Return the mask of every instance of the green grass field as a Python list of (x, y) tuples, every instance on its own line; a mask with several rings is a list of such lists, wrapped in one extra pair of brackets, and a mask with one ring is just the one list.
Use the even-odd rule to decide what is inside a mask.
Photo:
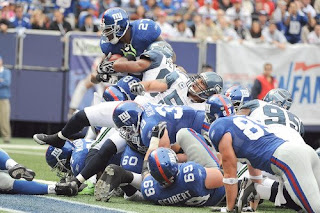
[[(58, 181), (59, 179), (46, 163), (44, 155), (45, 157), (46, 146), (42, 146), (38, 145), (31, 139), (17, 138), (13, 138), (11, 144), (0, 144), (0, 148), (4, 149), (13, 159), (22, 164), (35, 171), (36, 173), (36, 179), (51, 181)], [(75, 197), (64, 197), (58, 196), (61, 198), (84, 203), (98, 205), (113, 208), (121, 209), (126, 211), (156, 213), (156, 212), (167, 213), (178, 213), (211, 212), (211, 209), (207, 207), (205, 208), (183, 207), (173, 207), (157, 206), (146, 203), (148, 202), (141, 203), (126, 201), (125, 199), (117, 197), (112, 197), (108, 203), (100, 202), (95, 201), (94, 196), (79, 195)], [(259, 207), (258, 212), (294, 212), (294, 211), (276, 208), (269, 202), (265, 202)]]

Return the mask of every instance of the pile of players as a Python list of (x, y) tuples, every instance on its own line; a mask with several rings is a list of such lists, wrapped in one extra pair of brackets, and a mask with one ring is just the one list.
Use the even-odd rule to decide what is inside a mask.
[[(151, 20), (139, 20), (129, 24), (126, 12), (119, 8), (113, 8), (106, 11), (103, 18), (104, 37), (108, 42), (101, 42), (103, 53), (120, 53), (124, 56), (114, 61), (103, 59), (92, 78), (94, 82), (108, 81), (113, 76), (125, 75), (116, 84), (108, 87), (103, 96), (104, 100), (97, 100), (97, 104), (75, 113), (62, 130), (53, 135), (39, 134), (34, 135), (34, 140), (41, 145), (48, 144), (47, 160), (50, 165), (72, 175), (63, 186), (69, 190), (68, 196), (80, 193), (89, 193), (91, 184), (88, 180), (95, 183), (94, 192), (96, 200), (108, 201), (118, 186), (123, 190), (125, 198), (131, 200), (146, 200), (162, 205), (216, 206), (225, 200), (224, 206), (216, 211), (228, 212), (254, 211), (260, 199), (270, 200), (277, 205), (285, 205), (290, 208), (310, 212), (320, 212), (320, 161), (315, 151), (305, 143), (300, 135), (304, 131), (302, 121), (289, 111), (292, 101), (288, 90), (276, 89), (269, 92), (263, 101), (250, 99), (248, 90), (239, 86), (231, 87), (222, 96), (223, 86), (222, 78), (216, 73), (208, 72), (189, 77), (181, 67), (175, 65), (175, 55), (171, 46), (160, 38), (158, 29)], [(72, 137), (87, 126), (91, 126), (90, 133), (86, 138), (71, 142)], [(248, 201), (253, 201), (246, 207)], [(237, 163), (238, 160), (246, 164)]]

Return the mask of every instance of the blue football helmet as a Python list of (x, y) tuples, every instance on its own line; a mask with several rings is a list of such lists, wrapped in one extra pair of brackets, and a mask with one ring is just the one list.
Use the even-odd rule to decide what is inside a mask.
[(178, 173), (179, 168), (178, 161), (176, 154), (172, 149), (166, 148), (161, 147), (151, 152), (151, 153), (148, 158), (148, 166), (150, 173), (155, 180), (156, 180), (164, 187), (170, 186), (175, 180), (176, 177)]
[(121, 138), (122, 136), (125, 140), (129, 141), (133, 141), (135, 138), (139, 137), (139, 131), (141, 119), (142, 111), (143, 113), (143, 108), (138, 104), (132, 101), (126, 101), (121, 103), (114, 109), (113, 116), (113, 120), (115, 124), (119, 130)]
[(242, 105), (251, 100), (250, 91), (246, 88), (239, 85), (234, 85), (227, 89), (224, 95), (228, 97), (231, 101), (236, 111), (238, 111), (238, 110)]
[(221, 117), (226, 117), (232, 115), (236, 114), (235, 113), (234, 107), (230, 99), (224, 95), (216, 94), (212, 96), (206, 101), (205, 110), (206, 116), (205, 114), (206, 122), (211, 123), (212, 123), (217, 119)]
[(117, 44), (119, 41), (124, 35), (128, 29), (129, 27), (129, 19), (128, 15), (126, 11), (118, 7), (113, 7), (115, 8), (110, 8), (105, 11), (102, 17), (101, 27), (102, 33), (102, 35), (106, 37), (106, 40), (110, 42), (112, 44)]
[(94, 141), (93, 140), (83, 139), (79, 139), (74, 141), (73, 142), (73, 143), (75, 147), (74, 151), (73, 151), (71, 156), (70, 163), (71, 169), (74, 176), (77, 176), (85, 166), (85, 160), (89, 150)]
[(154, 42), (147, 47), (146, 51), (153, 50), (157, 50), (166, 56), (166, 58), (171, 58), (174, 63), (176, 59), (176, 55), (172, 47), (168, 42), (164, 41), (157, 41), (155, 42)]
[(72, 174), (70, 164), (70, 160), (72, 153), (74, 149), (74, 145), (70, 142), (66, 141), (65, 145), (60, 149), (61, 148), (56, 148), (52, 146), (49, 146), (46, 152), (46, 161), (48, 164), (52, 169), (53, 170), (57, 172), (57, 176), (61, 177), (65, 177)]
[(125, 76), (118, 81), (116, 85), (114, 85), (107, 87), (103, 95), (104, 100), (109, 101), (117, 101), (134, 100), (136, 97), (137, 96), (130, 92), (130, 84), (131, 86), (134, 82), (135, 83), (142, 81), (136, 77), (132, 76)]
[(278, 89), (273, 89), (269, 91), (263, 99), (263, 101), (276, 105), (277, 105), (287, 110), (289, 110), (292, 104), (292, 100), (290, 92), (286, 90), (281, 88), (276, 88)]
[(204, 101), (214, 94), (218, 94), (221, 93), (223, 86), (223, 80), (221, 76), (213, 72), (205, 72), (191, 77), (187, 84), (188, 84), (188, 92), (198, 97), (202, 100)]
[(122, 93), (119, 87), (115, 85), (113, 85), (108, 87), (107, 87), (104, 92), (103, 95), (104, 100), (107, 101), (123, 101), (127, 100), (127, 98), (126, 94)]

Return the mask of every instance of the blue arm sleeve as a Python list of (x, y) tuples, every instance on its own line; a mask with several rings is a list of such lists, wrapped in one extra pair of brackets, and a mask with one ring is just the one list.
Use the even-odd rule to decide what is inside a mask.
[(173, 72), (168, 74), (165, 76), (165, 79), (168, 86), (169, 89), (173, 83), (179, 78), (179, 76), (177, 72)]

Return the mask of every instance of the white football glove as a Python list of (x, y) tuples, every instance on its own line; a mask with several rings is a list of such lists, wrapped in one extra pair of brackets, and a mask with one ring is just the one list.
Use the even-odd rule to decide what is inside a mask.
[(115, 73), (115, 71), (113, 67), (114, 61), (108, 61), (107, 57), (106, 59), (105, 59), (97, 66), (97, 70), (98, 74), (111, 74)]

